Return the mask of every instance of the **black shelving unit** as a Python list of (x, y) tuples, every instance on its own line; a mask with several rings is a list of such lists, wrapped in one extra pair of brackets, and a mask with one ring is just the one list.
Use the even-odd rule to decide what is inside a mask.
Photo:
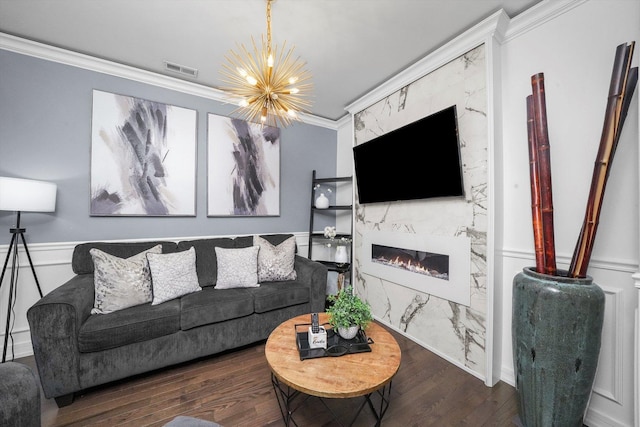
[[(315, 208), (316, 186), (318, 185), (327, 184), (352, 183), (352, 176), (340, 177), (317, 178), (316, 174), (316, 170), (313, 170), (312, 176), (311, 191), (310, 214), (308, 257), (325, 265), (331, 271), (350, 276), (351, 270), (352, 257), (351, 242), (348, 246), (349, 262), (344, 264), (338, 264), (332, 261), (315, 259), (313, 255), (313, 249), (314, 243), (319, 243), (323, 241), (330, 242), (330, 240), (324, 236), (324, 232), (314, 231), (314, 224), (316, 217), (319, 213), (347, 211), (352, 212), (353, 205), (331, 205), (327, 208)], [(344, 238), (352, 239), (352, 219), (350, 219), (348, 233), (338, 232), (334, 238), (337, 240)]]

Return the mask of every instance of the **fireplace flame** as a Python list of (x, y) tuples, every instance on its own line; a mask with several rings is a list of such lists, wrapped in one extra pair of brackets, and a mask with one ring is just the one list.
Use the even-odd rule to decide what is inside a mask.
[(431, 269), (417, 262), (412, 262), (415, 260), (409, 259), (405, 260), (398, 256), (392, 259), (388, 259), (383, 256), (371, 259), (372, 261), (381, 264), (391, 267), (398, 268), (412, 272), (446, 280), (448, 280), (448, 273), (441, 273), (435, 269)]

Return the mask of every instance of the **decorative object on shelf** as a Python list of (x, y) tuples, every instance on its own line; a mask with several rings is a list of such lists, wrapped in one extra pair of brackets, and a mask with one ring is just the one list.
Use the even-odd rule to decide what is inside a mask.
[(308, 98), (313, 87), (310, 73), (304, 68), (306, 64), (298, 57), (293, 59), (294, 47), (287, 51), (285, 41), (280, 52), (276, 44), (272, 49), (271, 26), (271, 0), (267, 0), (266, 18), (267, 22), (267, 32), (266, 41), (263, 35), (260, 50), (252, 36), (253, 53), (249, 52), (243, 44), (239, 45), (239, 54), (232, 50), (224, 57), (227, 61), (221, 70), (224, 82), (229, 85), (223, 89), (239, 99), (239, 108), (234, 111), (243, 114), (247, 121), (260, 123), (272, 126), (288, 126), (292, 120), (299, 120), (298, 113), (307, 111), (311, 104)]
[(346, 339), (352, 339), (360, 328), (365, 329), (373, 319), (369, 304), (361, 300), (358, 296), (353, 293), (353, 289), (350, 286), (341, 290), (335, 295), (329, 295), (327, 299), (330, 305), (326, 312), (329, 314), (329, 322), (332, 327), (338, 331), (339, 335)]
[(349, 260), (348, 254), (346, 246), (342, 245), (337, 245), (334, 257), (334, 260), (338, 266), (340, 266), (346, 264)]
[(557, 270), (553, 233), (553, 212), (544, 82), (543, 73), (531, 76), (533, 94), (527, 97), (527, 126), (529, 145), (532, 217), (536, 266), (524, 269), (513, 279), (512, 338), (516, 383), (520, 405), (520, 422), (528, 427), (555, 425), (580, 427), (590, 398), (599, 356), (605, 304), (604, 292), (586, 273), (597, 226), (609, 169), (638, 78), (638, 69), (630, 67), (635, 42), (617, 46), (603, 130), (584, 222), (569, 271)]
[(325, 237), (330, 239), (334, 239), (337, 233), (336, 232), (336, 227), (334, 226), (326, 226), (324, 229), (324, 235)]
[(0, 279), (1, 286), (6, 272), (9, 259), (12, 258), (8, 305), (2, 359), (3, 364), (6, 360), (6, 356), (8, 340), (10, 334), (11, 316), (14, 311), (13, 305), (17, 299), (18, 276), (20, 264), (19, 259), (19, 240), (21, 241), (41, 299), (43, 295), (28, 248), (24, 235), (26, 228), (20, 226), (21, 212), (55, 212), (57, 184), (41, 181), (4, 177), (0, 177), (0, 211), (16, 211), (16, 227), (9, 230), (12, 235)]
[(329, 206), (329, 199), (323, 194), (325, 193), (321, 193), (320, 196), (317, 197), (315, 201), (315, 207), (319, 209), (327, 209)]

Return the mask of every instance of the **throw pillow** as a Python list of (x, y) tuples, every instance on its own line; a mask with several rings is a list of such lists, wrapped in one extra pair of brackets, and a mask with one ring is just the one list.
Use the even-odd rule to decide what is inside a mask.
[(195, 250), (192, 246), (189, 250), (180, 252), (164, 254), (148, 254), (147, 257), (151, 273), (153, 296), (152, 305), (156, 305), (202, 289), (199, 285), (196, 270), (196, 255)]
[(126, 259), (114, 256), (95, 248), (91, 249), (90, 253), (94, 263), (94, 283), (95, 289), (94, 306), (90, 313), (94, 314), (104, 314), (152, 301), (152, 290), (150, 273), (146, 255), (150, 253), (161, 253), (162, 249), (161, 244)]
[(254, 245), (260, 248), (258, 255), (258, 281), (263, 282), (296, 280), (297, 274), (294, 268), (296, 245), (295, 235), (275, 246), (265, 239), (256, 235), (254, 238)]
[(224, 289), (244, 287), (258, 287), (257, 263), (259, 247), (257, 245), (245, 248), (235, 248), (231, 249), (216, 247), (215, 249), (217, 260), (217, 274), (216, 289)]

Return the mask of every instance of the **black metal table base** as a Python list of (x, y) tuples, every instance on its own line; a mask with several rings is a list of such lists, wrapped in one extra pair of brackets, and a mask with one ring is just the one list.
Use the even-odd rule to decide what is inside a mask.
[[(331, 414), (334, 420), (341, 426), (352, 426), (358, 418), (365, 407), (369, 407), (373, 416), (376, 421), (374, 426), (381, 426), (382, 419), (386, 412), (390, 402), (391, 386), (391, 382), (379, 389), (371, 393), (362, 396), (363, 400), (357, 409), (351, 420), (348, 424), (344, 424), (339, 420), (337, 415), (327, 403), (325, 398), (307, 395), (285, 384), (281, 384), (277, 377), (272, 373), (271, 375), (272, 383), (283, 419), (285, 426), (289, 427), (291, 425), (298, 427), (299, 425), (293, 418), (294, 413), (300, 409), (309, 399), (318, 399)], [(373, 400), (379, 400), (377, 403)]]

